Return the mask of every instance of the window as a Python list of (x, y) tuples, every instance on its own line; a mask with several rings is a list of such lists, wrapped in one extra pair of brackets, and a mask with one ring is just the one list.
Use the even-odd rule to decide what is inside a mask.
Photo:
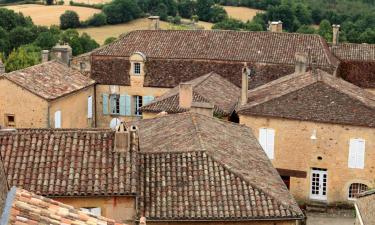
[(140, 111), (140, 107), (142, 107), (142, 105), (143, 101), (142, 96), (134, 96), (134, 104), (135, 102), (134, 114), (138, 116), (142, 115), (142, 113)]
[(88, 98), (87, 105), (88, 109), (87, 107), (87, 118), (91, 119), (93, 116), (93, 101), (92, 96), (89, 96)]
[(55, 128), (61, 128), (61, 118), (62, 120), (61, 115), (61, 111), (56, 111), (54, 115)]
[(97, 207), (83, 207), (85, 208), (80, 208), (80, 210), (89, 214), (97, 216), (101, 216), (101, 208)]
[(141, 64), (139, 63), (134, 63), (134, 74), (136, 75), (140, 75), (141, 73)]
[(365, 153), (365, 140), (361, 139), (350, 139), (349, 146), (348, 166), (348, 168), (364, 169)]
[(351, 199), (355, 199), (359, 194), (368, 190), (369, 189), (367, 185), (360, 183), (352, 183), (349, 188), (348, 198)]
[(84, 62), (80, 62), (80, 71), (84, 71), (86, 68), (86, 64)]
[(8, 127), (15, 127), (15, 115), (11, 114), (6, 114), (5, 117), (5, 126)]
[(262, 147), (269, 158), (269, 159), (273, 159), (274, 157), (274, 143), (275, 131), (274, 129), (266, 128), (260, 128), (259, 131), (259, 142)]
[(112, 114), (116, 114), (114, 115), (120, 114), (120, 96), (118, 95), (110, 95), (110, 113)]

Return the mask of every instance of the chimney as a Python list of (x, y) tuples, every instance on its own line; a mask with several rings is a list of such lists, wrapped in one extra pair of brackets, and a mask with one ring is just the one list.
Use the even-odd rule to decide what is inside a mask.
[(42, 63), (48, 62), (49, 58), (49, 50), (42, 50), (41, 53)]
[(247, 103), (248, 97), (248, 89), (249, 77), (251, 73), (250, 69), (247, 67), (247, 63), (245, 63), (243, 68), (242, 69), (242, 77), (241, 94), (241, 105), (245, 105)]
[(269, 30), (272, 32), (282, 32), (282, 22), (280, 21), (272, 21), (269, 26)]
[(150, 24), (149, 29), (152, 30), (159, 30), (160, 28), (160, 17), (158, 16), (149, 16), (148, 19), (150, 20)]
[(5, 66), (2, 62), (0, 58), (0, 75), (5, 73)]
[(53, 58), (58, 59), (62, 62), (69, 66), (70, 65), (70, 61), (72, 56), (72, 48), (68, 45), (60, 45), (58, 44), (52, 48)]
[(179, 107), (182, 108), (187, 109), (191, 108), (192, 103), (193, 99), (193, 95), (192, 84), (190, 83), (180, 83), (179, 88)]
[(299, 52), (295, 53), (295, 73), (302, 73), (306, 72), (307, 68), (307, 54), (305, 53), (304, 53)]
[(130, 151), (130, 134), (128, 129), (123, 122), (120, 125), (116, 127), (115, 136), (115, 140), (114, 151), (117, 152), (125, 152)]
[(333, 24), (332, 26), (333, 30), (333, 42), (332, 40), (333, 45), (337, 45), (339, 42), (339, 35), (340, 25)]
[(213, 104), (205, 102), (192, 102), (192, 103), (191, 107), (190, 112), (192, 112), (203, 115), (211, 117), (213, 116), (213, 111), (214, 107)]

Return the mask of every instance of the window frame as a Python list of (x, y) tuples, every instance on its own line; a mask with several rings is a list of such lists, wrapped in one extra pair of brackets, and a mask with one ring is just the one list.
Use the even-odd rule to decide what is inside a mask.
[[(369, 190), (369, 186), (363, 183), (355, 182), (352, 183), (351, 182), (348, 188), (348, 192), (346, 193), (348, 193), (347, 197), (348, 195), (348, 200), (356, 200), (355, 194), (356, 195), (358, 195), (364, 192)], [(360, 191), (362, 187), (366, 186), (364, 187), (367, 187), (365, 189), (367, 190)], [(359, 186), (355, 189), (351, 186), (355, 185)], [(355, 190), (359, 190), (358, 191), (357, 193), (352, 193), (354, 189)]]
[(133, 65), (133, 74), (138, 76), (141, 75), (142, 70), (142, 66), (140, 62), (134, 62)]
[(134, 97), (133, 103), (134, 101), (134, 105), (133, 112), (135, 116), (142, 116), (142, 111), (141, 113), (140, 109), (143, 105), (143, 96), (140, 96), (136, 95), (132, 97)]
[(120, 115), (120, 95), (116, 94), (110, 94), (109, 97), (109, 114), (112, 115)]
[[(363, 169), (365, 168), (366, 152), (366, 143), (365, 139), (361, 138), (350, 138), (349, 142), (348, 157), (348, 168), (351, 169)], [(362, 143), (363, 145), (361, 151), (358, 149), (359, 143)], [(361, 157), (360, 159), (358, 154), (361, 154), (362, 158)]]
[[(16, 127), (16, 121), (15, 114), (5, 114), (5, 127)], [(13, 117), (13, 121), (11, 122), (10, 123), (9, 117)]]

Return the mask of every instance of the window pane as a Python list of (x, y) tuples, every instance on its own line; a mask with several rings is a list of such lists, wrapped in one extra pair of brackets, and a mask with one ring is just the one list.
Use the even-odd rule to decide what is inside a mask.
[(352, 199), (352, 198), (356, 198), (358, 195), (359, 194), (368, 190), (368, 186), (364, 184), (360, 183), (354, 183), (350, 185), (349, 190), (349, 195), (348, 197)]
[(139, 63), (134, 63), (134, 74), (140, 74), (141, 72), (141, 64)]

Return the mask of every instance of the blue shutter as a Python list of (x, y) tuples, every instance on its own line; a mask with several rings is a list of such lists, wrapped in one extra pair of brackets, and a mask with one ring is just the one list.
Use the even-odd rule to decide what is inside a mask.
[(127, 95), (125, 95), (125, 115), (127, 116), (131, 116), (132, 112), (131, 114), (131, 96)]
[(126, 106), (125, 99), (125, 95), (120, 95), (120, 100), (119, 98), (120, 106), (120, 115), (124, 116), (126, 115), (125, 112)]
[(143, 96), (143, 105), (147, 105), (148, 104), (154, 100), (154, 96)]
[(104, 94), (102, 95), (103, 101), (103, 113), (104, 115), (108, 115), (108, 94)]

